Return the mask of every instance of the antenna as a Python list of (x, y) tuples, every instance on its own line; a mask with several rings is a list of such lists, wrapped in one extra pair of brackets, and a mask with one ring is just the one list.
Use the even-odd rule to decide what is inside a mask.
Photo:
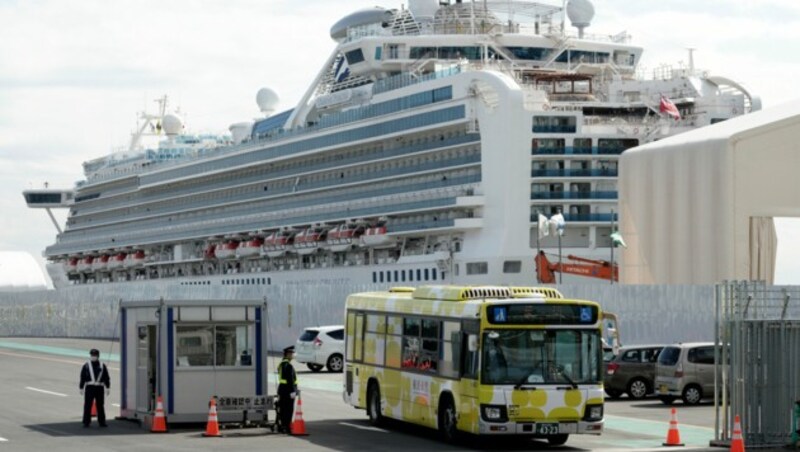
[(695, 71), (695, 68), (693, 55), (695, 50), (698, 50), (695, 48), (688, 47), (687, 49), (689, 53), (689, 75), (693, 75)]

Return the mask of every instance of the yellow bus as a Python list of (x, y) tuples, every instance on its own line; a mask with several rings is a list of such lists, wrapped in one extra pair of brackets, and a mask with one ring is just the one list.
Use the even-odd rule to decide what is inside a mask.
[(507, 287), (424, 286), (417, 288), (395, 288), (388, 291), (353, 294), (348, 297), (346, 305), (346, 360), (344, 398), (346, 403), (365, 410), (375, 426), (387, 417), (438, 429), (446, 440), (453, 440), (462, 432), (483, 435), (515, 435), (544, 438), (554, 445), (564, 444), (570, 434), (601, 434), (603, 427), (603, 407), (602, 314), (596, 302), (565, 299), (554, 289)]

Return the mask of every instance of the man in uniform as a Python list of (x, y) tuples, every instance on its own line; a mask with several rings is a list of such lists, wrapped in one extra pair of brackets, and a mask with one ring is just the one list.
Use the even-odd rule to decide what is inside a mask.
[(110, 377), (106, 366), (99, 361), (100, 352), (96, 349), (90, 350), (90, 361), (83, 365), (80, 375), (79, 389), (82, 396), (84, 396), (83, 423), (84, 427), (89, 427), (91, 420), (91, 412), (93, 403), (96, 401), (98, 422), (101, 427), (107, 427), (105, 416), (104, 403), (104, 396), (108, 395), (110, 390)]
[(278, 414), (280, 422), (280, 431), (284, 433), (291, 434), (291, 426), (293, 415), (295, 398), (300, 394), (297, 384), (297, 378), (295, 370), (291, 363), (294, 356), (294, 346), (283, 349), (283, 358), (278, 367), (279, 380), (278, 391)]

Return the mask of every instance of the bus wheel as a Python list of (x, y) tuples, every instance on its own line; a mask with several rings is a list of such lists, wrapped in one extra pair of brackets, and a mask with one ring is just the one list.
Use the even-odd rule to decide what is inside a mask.
[(562, 445), (566, 443), (568, 439), (569, 434), (559, 434), (557, 435), (552, 435), (547, 437), (547, 439), (548, 443), (552, 446), (558, 446)]
[(448, 442), (454, 442), (458, 439), (457, 422), (456, 410), (451, 396), (447, 395), (440, 399), (439, 416), (439, 430), (444, 440)]
[(367, 410), (370, 422), (374, 426), (381, 425), (383, 418), (380, 407), (380, 391), (377, 383), (374, 382), (369, 384)]

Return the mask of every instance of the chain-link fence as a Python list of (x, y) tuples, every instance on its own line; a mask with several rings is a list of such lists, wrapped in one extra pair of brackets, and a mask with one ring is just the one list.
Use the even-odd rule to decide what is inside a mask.
[(715, 383), (717, 388), (715, 400), (716, 416), (714, 445), (730, 444), (733, 428), (733, 419), (738, 414), (741, 418), (743, 436), (747, 447), (774, 447), (790, 444), (798, 427), (793, 415), (796, 401), (800, 400), (800, 287), (767, 286), (763, 283), (745, 282), (727, 282), (716, 287), (716, 363)]

